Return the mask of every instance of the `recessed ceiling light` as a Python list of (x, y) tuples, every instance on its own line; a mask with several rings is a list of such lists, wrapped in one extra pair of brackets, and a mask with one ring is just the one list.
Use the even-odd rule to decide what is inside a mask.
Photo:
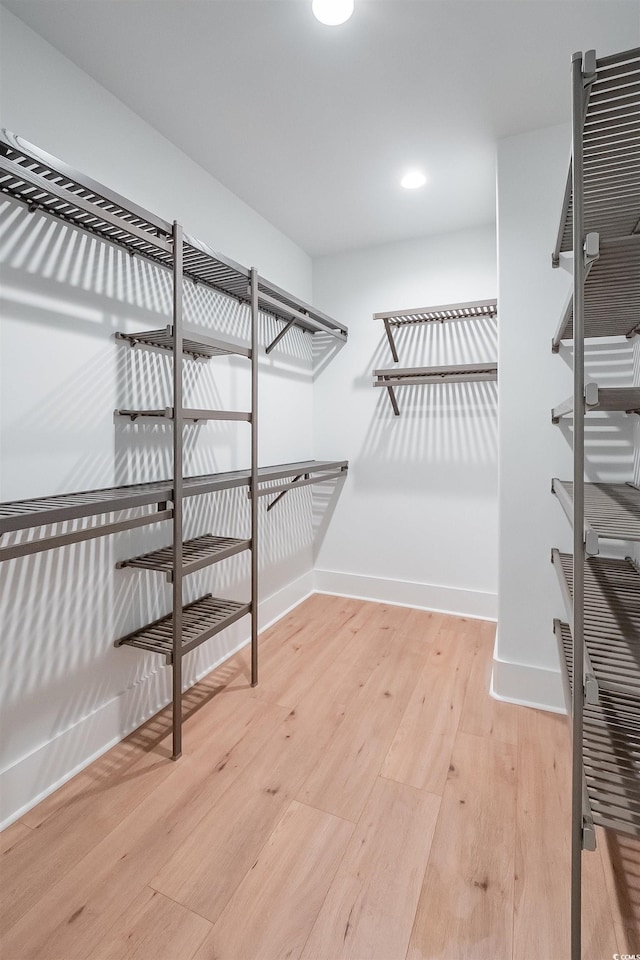
[(347, 21), (352, 15), (354, 8), (354, 0), (312, 0), (312, 11), (316, 18), (322, 23), (326, 25), (339, 25)]
[(402, 187), (406, 189), (416, 189), (424, 186), (427, 181), (427, 177), (422, 171), (416, 170), (406, 172), (400, 182)]

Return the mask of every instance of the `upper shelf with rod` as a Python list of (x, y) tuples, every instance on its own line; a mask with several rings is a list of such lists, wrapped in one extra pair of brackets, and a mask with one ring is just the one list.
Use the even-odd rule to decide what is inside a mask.
[[(35, 538), (0, 547), (0, 562), (170, 519), (173, 513), (167, 506), (173, 495), (172, 480), (167, 480), (0, 503), (0, 538), (6, 533), (148, 507), (156, 508), (142, 515), (130, 517), (126, 519), (84, 527), (67, 533)], [(344, 477), (348, 469), (348, 461), (309, 461), (263, 466), (258, 471), (259, 484), (258, 497), (277, 495), (307, 484), (320, 483)], [(185, 477), (183, 483), (183, 496), (187, 498), (239, 487), (250, 487), (251, 470), (246, 469), (221, 473)]]
[[(4, 129), (0, 134), (0, 190), (27, 205), (30, 210), (38, 209), (168, 269), (172, 268), (172, 225), (166, 221), (75, 170), (65, 163), (18, 136)], [(191, 236), (184, 235), (184, 275), (196, 283), (201, 283), (242, 303), (250, 303), (250, 270), (214, 251), (206, 244)], [(292, 326), (313, 334), (321, 332), (342, 341), (348, 339), (347, 327), (262, 277), (258, 277), (258, 302), (261, 310), (286, 324), (267, 350), (272, 348)], [(162, 330), (133, 335), (141, 343), (153, 333), (162, 334)], [(222, 352), (239, 353), (240, 349), (230, 347)], [(185, 353), (196, 353), (185, 343)], [(169, 348), (165, 331), (164, 348)], [(205, 340), (205, 356), (209, 349)]]

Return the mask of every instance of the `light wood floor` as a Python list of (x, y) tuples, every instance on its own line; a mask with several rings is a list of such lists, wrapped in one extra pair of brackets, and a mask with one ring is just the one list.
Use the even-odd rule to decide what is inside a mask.
[[(341, 960), (420, 960), (565, 960), (568, 954), (569, 906), (569, 742), (566, 718), (496, 702), (487, 695), (495, 627), (488, 623), (333, 597), (313, 596), (263, 636), (260, 687), (249, 688), (246, 653), (237, 656), (186, 694), (185, 754), (178, 764), (170, 762), (169, 712), (157, 716), (2, 834), (2, 960)], [(585, 855), (585, 959), (610, 960), (615, 952), (640, 952), (640, 846), (602, 834), (597, 852)]]

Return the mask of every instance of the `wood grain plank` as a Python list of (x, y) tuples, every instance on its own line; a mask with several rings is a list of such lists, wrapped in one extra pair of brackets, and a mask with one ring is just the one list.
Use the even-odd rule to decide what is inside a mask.
[(493, 739), (460, 733), (456, 739), (407, 955), (408, 960), (511, 960), (514, 869), (513, 841), (515, 825), (516, 793), (516, 752), (513, 746)]
[(299, 800), (341, 817), (355, 821), (360, 815), (375, 781), (386, 753), (417, 681), (422, 660), (420, 656), (403, 650), (402, 645), (383, 635), (388, 651), (347, 709), (342, 723), (337, 729), (330, 748), (311, 772), (297, 796)]
[(382, 776), (440, 795), (444, 789), (450, 758), (460, 719), (471, 665), (475, 652), (473, 633), (476, 628), (473, 621), (448, 618), (436, 636), (426, 657), (425, 664), (384, 761), (381, 772)]
[(378, 778), (302, 954), (303, 960), (386, 960), (405, 957), (440, 804), (439, 798), (406, 785)]
[(354, 828), (351, 823), (293, 801), (271, 835), (197, 954), (196, 960), (238, 960), (245, 957), (254, 960), (274, 960), (285, 957), (294, 960), (299, 957)]
[(489, 696), (496, 625), (485, 621), (477, 621), (475, 633), (475, 653), (469, 675), (459, 726), (461, 731), (480, 736), (490, 736), (516, 746), (518, 737), (518, 709), (515, 705), (499, 701)]
[[(520, 707), (519, 719), (518, 768), (519, 772), (516, 841), (516, 871), (514, 927), (514, 960), (538, 960), (542, 956), (566, 956), (570, 949), (570, 784), (571, 769), (570, 738), (567, 717)], [(583, 957), (587, 960), (600, 960), (616, 952), (616, 941), (600, 853), (583, 853)], [(541, 914), (541, 903), (552, 903), (554, 908)]]
[(14, 848), (22, 841), (29, 837), (32, 831), (26, 824), (19, 820), (4, 829), (0, 834), (0, 853), (4, 854), (9, 852)]
[(602, 859), (605, 879), (613, 920), (619, 934), (623, 934), (623, 943), (617, 936), (620, 953), (640, 953), (640, 840), (597, 828), (597, 848)]
[(104, 938), (89, 955), (87, 960), (178, 960), (190, 960), (212, 928), (209, 922), (146, 886), (119, 918)]
[[(6, 956), (29, 960), (83, 960), (98, 940), (102, 938), (116, 919), (169, 858), (193, 837), (195, 829), (214, 805), (282, 724), (283, 709), (246, 697), (229, 710), (226, 721), (210, 731), (209, 747), (196, 756), (183, 756), (178, 764), (172, 764), (173, 772), (106, 837), (63, 877), (50, 876), (48, 889), (35, 905), (4, 933), (2, 944)], [(203, 840), (199, 835), (201, 858)]]
[[(343, 715), (341, 706), (323, 697), (312, 718), (291, 710), (260, 752), (210, 811), (197, 833), (183, 844), (151, 881), (154, 888), (198, 913), (215, 922), (254, 861), (302, 783), (340, 727)], [(202, 856), (202, 835), (207, 836), (207, 857)]]

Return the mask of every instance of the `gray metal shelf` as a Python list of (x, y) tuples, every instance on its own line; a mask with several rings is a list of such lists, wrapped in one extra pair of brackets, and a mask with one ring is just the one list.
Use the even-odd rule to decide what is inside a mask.
[[(172, 224), (93, 180), (19, 136), (5, 130), (0, 135), (0, 190), (25, 204), (32, 210), (38, 209), (170, 270), (173, 266)], [(205, 243), (185, 234), (183, 238), (183, 276), (246, 304), (251, 304), (251, 270), (214, 251)], [(342, 341), (348, 339), (347, 327), (276, 285), (259, 276), (257, 280), (258, 308), (284, 322), (288, 328), (295, 326), (312, 334), (322, 332)]]
[[(586, 687), (590, 703), (599, 703), (601, 691), (617, 692), (636, 699), (640, 712), (640, 575), (631, 561), (597, 557), (592, 557), (585, 560), (584, 587), (584, 637), (591, 687)], [(558, 576), (569, 622), (573, 623), (573, 557), (553, 549), (552, 560)]]
[[(186, 408), (182, 407), (182, 420), (196, 422), (209, 420), (226, 421), (242, 421), (251, 422), (252, 416), (251, 412)], [(128, 418), (134, 421), (138, 419), (160, 419), (173, 420), (175, 415), (172, 407), (160, 409), (119, 409), (115, 411), (116, 415)]]
[[(585, 111), (582, 126), (583, 180), (583, 220), (585, 233), (598, 231), (601, 241), (627, 237), (640, 233), (640, 48), (635, 48), (615, 56), (596, 60), (585, 54)], [(553, 255), (553, 266), (559, 265), (559, 253), (573, 251), (573, 208), (572, 167), (569, 169), (557, 240)]]
[[(584, 704), (583, 711), (582, 756), (584, 782), (588, 801), (587, 818), (597, 825), (635, 837), (640, 837), (640, 701), (634, 701), (612, 692), (602, 692), (600, 705)], [(561, 666), (565, 687), (565, 699), (569, 717), (572, 711), (573, 673), (573, 641), (570, 629), (566, 623), (555, 620), (554, 629), (559, 648)]]
[[(640, 488), (631, 483), (621, 484), (585, 483), (584, 488), (585, 540), (587, 553), (598, 553), (598, 538), (626, 541), (640, 541)], [(571, 523), (573, 522), (573, 483), (554, 478), (552, 482), (552, 491), (557, 497)]]
[[(162, 508), (162, 513), (150, 513), (143, 517), (133, 517), (115, 524), (106, 524), (80, 530), (68, 535), (70, 543), (106, 535), (149, 523), (171, 518), (171, 512), (166, 510), (166, 505), (173, 498), (173, 481), (166, 480), (154, 482), (122, 486), (0, 503), (0, 536), (7, 533), (153, 506)], [(314, 484), (334, 478), (335, 474), (345, 475), (348, 469), (348, 461), (317, 461), (312, 460), (258, 467), (258, 483), (262, 485), (302, 475), (310, 476)], [(250, 486), (251, 476), (250, 468), (236, 471), (185, 477), (183, 481), (183, 497), (187, 498), (244, 486)], [(65, 545), (57, 540), (67, 537), (63, 534), (61, 538), (47, 537), (0, 548), (0, 560), (5, 560)], [(259, 485), (258, 496), (274, 493), (273, 487), (262, 490)], [(293, 479), (288, 488), (294, 488)]]
[[(183, 607), (181, 616), (182, 632), (182, 655), (187, 654), (252, 611), (251, 604), (213, 597), (209, 594)], [(115, 641), (116, 648), (125, 645), (160, 654), (166, 658), (167, 665), (174, 666), (173, 632), (174, 628), (173, 617), (171, 613)]]
[[(200, 360), (207, 360), (215, 357), (237, 355), (251, 359), (251, 349), (218, 339), (211, 338), (200, 332), (193, 329), (185, 330), (183, 336), (183, 355)], [(149, 330), (132, 333), (117, 332), (115, 335), (117, 339), (127, 342), (131, 347), (149, 348), (173, 354), (173, 328), (171, 324), (163, 328), (155, 330)]]
[(409, 325), (439, 323), (497, 317), (497, 299), (482, 300), (387, 312), (374, 313), (373, 318), (384, 322), (385, 330), (391, 350), (394, 362), (399, 363), (396, 344), (393, 335), (393, 328), (398, 328)]
[[(587, 383), (585, 387), (585, 413), (598, 410), (608, 412), (620, 412), (630, 414), (640, 414), (640, 387), (612, 387), (602, 388), (593, 383)], [(551, 410), (552, 423), (558, 423), (562, 417), (573, 415), (575, 406), (573, 395)]]
[(426, 367), (396, 368), (377, 369), (373, 371), (374, 378), (373, 387), (386, 387), (396, 417), (400, 412), (395, 394), (394, 387), (402, 386), (487, 381), (497, 381), (498, 367), (496, 362)]
[[(640, 331), (640, 233), (634, 236), (602, 241), (599, 245), (599, 257), (591, 264), (585, 284), (584, 299), (584, 334), (586, 338), (621, 336), (629, 338)], [(573, 297), (571, 297), (562, 316), (552, 344), (553, 349), (556, 353), (562, 340), (573, 340)]]
[[(183, 542), (182, 557), (183, 561), (182, 572), (184, 576), (197, 572), (210, 565), (221, 561), (251, 548), (251, 540), (217, 536), (208, 534)], [(173, 580), (174, 559), (172, 545), (136, 557), (118, 562), (116, 568), (131, 568), (161, 572), (166, 575), (168, 582)]]

